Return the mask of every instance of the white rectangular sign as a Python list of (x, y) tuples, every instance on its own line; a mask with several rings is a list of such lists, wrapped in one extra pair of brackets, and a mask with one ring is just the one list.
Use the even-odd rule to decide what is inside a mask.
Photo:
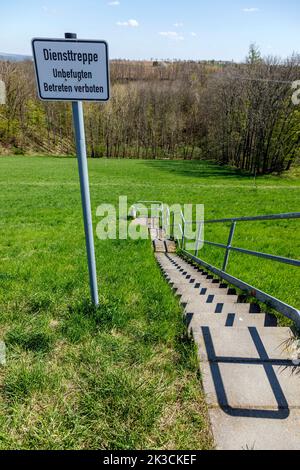
[(109, 98), (109, 76), (108, 53), (108, 44), (104, 41), (100, 41), (69, 39), (47, 39), (37, 38), (32, 40), (32, 45), (39, 95), (42, 100), (83, 101), (107, 101)]

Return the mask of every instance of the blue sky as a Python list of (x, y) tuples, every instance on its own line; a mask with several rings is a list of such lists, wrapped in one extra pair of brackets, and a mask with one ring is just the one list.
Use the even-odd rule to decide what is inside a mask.
[(32, 37), (62, 37), (65, 31), (77, 32), (79, 38), (90, 39), (106, 39), (110, 46), (110, 58), (150, 59), (155, 58), (204, 59), (244, 60), (250, 42), (256, 42), (261, 48), (264, 55), (288, 56), (295, 51), (300, 51), (300, 0), (135, 0), (2, 0), (0, 22), (0, 52), (31, 54), (30, 41)]

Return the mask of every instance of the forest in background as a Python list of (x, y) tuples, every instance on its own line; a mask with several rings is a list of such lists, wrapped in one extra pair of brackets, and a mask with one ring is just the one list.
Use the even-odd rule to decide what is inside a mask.
[[(119, 60), (111, 62), (111, 99), (108, 103), (84, 104), (88, 155), (94, 158), (193, 159), (209, 159), (224, 165), (228, 164), (255, 174), (265, 174), (287, 170), (300, 158), (300, 108), (292, 103), (292, 82), (300, 79), (300, 55), (295, 55), (283, 61), (274, 57), (262, 58), (257, 47), (252, 44), (246, 61), (242, 64), (169, 61), (136, 62)], [(71, 108), (70, 103), (58, 102), (41, 102), (37, 97), (33, 65), (32, 61), (18, 62), (0, 61), (0, 79), (5, 82), (7, 95), (6, 105), (0, 105), (0, 154), (24, 154), (71, 155), (75, 154)]]

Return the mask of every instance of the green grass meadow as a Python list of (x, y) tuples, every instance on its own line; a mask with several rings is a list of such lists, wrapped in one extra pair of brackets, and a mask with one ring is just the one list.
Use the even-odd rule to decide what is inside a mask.
[[(0, 157), (0, 339), (4, 339), (7, 347), (7, 365), (0, 370), (0, 449), (208, 449), (213, 448), (194, 347), (187, 339), (180, 306), (162, 276), (153, 256), (150, 241), (117, 240), (103, 241), (95, 239), (100, 299), (100, 307), (96, 311), (89, 303), (89, 289), (77, 165), (75, 158), (31, 157)], [(237, 171), (204, 162), (114, 160), (89, 160), (90, 182), (94, 227), (97, 223), (96, 208), (103, 203), (118, 204), (119, 195), (126, 195), (130, 204), (142, 200), (160, 200), (166, 203), (205, 203), (206, 218), (213, 218), (299, 211), (300, 175), (296, 172), (282, 176), (263, 177), (256, 180)], [(229, 272), (299, 308), (300, 304), (299, 269), (247, 256), (233, 254), (230, 259)], [(254, 223), (237, 226), (234, 245), (296, 258), (300, 255), (299, 221), (291, 221)], [(227, 242), (229, 226), (206, 226), (206, 239)], [(216, 248), (206, 248), (199, 254), (202, 258), (220, 266), (224, 253)]]

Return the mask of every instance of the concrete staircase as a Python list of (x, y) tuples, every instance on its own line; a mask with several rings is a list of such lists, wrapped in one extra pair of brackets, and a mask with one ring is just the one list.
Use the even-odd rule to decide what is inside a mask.
[(148, 223), (149, 231), (154, 250), (157, 253), (176, 253), (176, 246), (175, 242), (168, 239), (166, 237), (165, 231), (159, 228), (159, 219), (151, 218), (153, 219), (148, 219)]
[[(204, 270), (191, 264), (169, 250), (162, 233), (157, 239), (152, 231), (155, 256), (163, 274), (182, 304), (187, 327), (197, 346), (202, 379), (208, 405), (212, 429), (217, 449), (226, 450), (240, 450), (244, 449), (267, 450), (300, 450), (300, 369), (293, 360), (296, 351), (291, 329), (278, 327), (275, 317), (262, 312), (256, 304), (248, 303), (231, 288)], [(172, 244), (172, 250), (177, 249)]]
[(249, 303), (232, 288), (206, 271), (177, 255), (175, 243), (167, 240), (165, 234), (159, 227), (156, 219), (140, 218), (135, 223), (148, 226), (157, 260), (163, 275), (178, 297), (184, 309), (184, 316), (188, 330), (197, 346), (201, 376), (208, 406), (210, 420), (217, 450), (300, 450), (300, 348), (290, 328), (278, 327), (275, 317), (261, 311), (257, 304)]

